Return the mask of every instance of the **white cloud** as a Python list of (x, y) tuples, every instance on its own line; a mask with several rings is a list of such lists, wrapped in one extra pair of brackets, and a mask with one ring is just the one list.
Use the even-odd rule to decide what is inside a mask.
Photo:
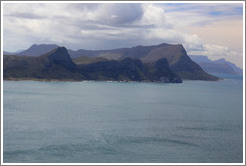
[(159, 28), (160, 27), (167, 29), (171, 29), (174, 26), (166, 15), (164, 11), (165, 10), (161, 8), (152, 4), (144, 4), (143, 7), (144, 12), (142, 20), (141, 19), (141, 24), (145, 24), (154, 25), (154, 26)]

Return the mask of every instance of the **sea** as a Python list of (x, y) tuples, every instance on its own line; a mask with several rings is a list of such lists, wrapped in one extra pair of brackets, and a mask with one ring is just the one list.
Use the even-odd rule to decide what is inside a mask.
[(185, 81), (181, 84), (158, 83), (122, 82), (111, 82), (89, 81), (80, 82), (32, 81), (3, 81), (3, 163), (132, 163), (243, 163), (243, 157), (243, 82), (242, 78), (228, 78), (218, 81)]

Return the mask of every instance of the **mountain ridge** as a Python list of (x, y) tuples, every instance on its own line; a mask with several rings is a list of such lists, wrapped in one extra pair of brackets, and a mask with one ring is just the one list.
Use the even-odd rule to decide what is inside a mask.
[[(147, 64), (154, 63), (163, 58), (167, 59), (170, 68), (176, 75), (182, 79), (195, 80), (218, 80), (219, 78), (209, 74), (204, 71), (199, 65), (192, 61), (181, 44), (171, 44), (163, 43), (158, 45), (148, 46), (141, 46), (141, 45), (129, 48), (122, 48), (110, 50), (86, 50), (80, 49), (76, 51), (70, 50), (68, 48), (67, 52), (75, 62), (77, 57), (86, 56), (90, 58), (102, 58), (110, 60), (114, 60), (118, 61), (126, 58), (139, 59), (142, 63)], [(48, 46), (48, 50), (46, 47), (45, 51), (51, 51), (51, 47), (57, 47), (57, 45), (41, 45), (33, 45), (27, 50), (23, 51), (16, 56), (26, 53), (24, 54), (31, 56), (31, 52), (33, 52), (29, 50), (34, 50), (34, 48), (40, 47), (38, 50)], [(34, 52), (36, 53), (32, 56), (37, 56), (38, 52), (40, 55), (39, 51)]]
[(238, 75), (243, 75), (243, 70), (234, 64), (228, 61), (223, 58), (216, 60), (210, 60), (207, 56), (195, 55), (190, 55), (189, 57), (194, 61), (200, 65), (205, 71), (211, 74), (221, 74)]

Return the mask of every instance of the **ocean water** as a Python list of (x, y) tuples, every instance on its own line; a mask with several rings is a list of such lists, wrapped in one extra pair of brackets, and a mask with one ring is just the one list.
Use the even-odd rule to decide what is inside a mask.
[(181, 84), (139, 83), (99, 82), (48, 82), (26, 81), (3, 81), (3, 163), (10, 163), (137, 163), (243, 163), (243, 82), (239, 79), (226, 79), (218, 82), (196, 81), (185, 81)]

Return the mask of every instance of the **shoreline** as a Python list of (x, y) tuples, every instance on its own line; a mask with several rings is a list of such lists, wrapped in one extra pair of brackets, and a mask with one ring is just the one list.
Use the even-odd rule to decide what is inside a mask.
[(128, 83), (155, 83), (172, 84), (181, 84), (185, 81), (197, 81), (214, 82), (218, 82), (224, 80), (225, 80), (225, 78), (221, 78), (217, 80), (189, 80), (183, 79), (181, 83), (169, 82), (152, 81), (131, 81), (123, 80), (119, 81), (113, 80), (78, 80), (66, 79), (62, 80), (58, 79), (38, 79), (32, 78), (28, 79), (18, 78), (7, 78), (9, 79), (3, 78), (3, 81), (30, 81), (47, 82), (111, 82)]
[[(66, 79), (62, 80), (58, 79), (35, 79), (31, 78), (29, 79), (23, 79), (12, 78), (8, 79), (3, 79), (3, 81), (31, 81), (48, 82), (112, 82), (129, 83), (165, 83), (172, 84), (172, 82), (168, 82), (152, 81), (129, 81), (125, 80), (121, 81), (109, 80), (76, 80)], [(179, 83), (173, 83), (176, 84), (181, 84)]]
[(121, 80), (81, 80), (65, 79), (64, 80), (58, 79), (44, 79), (28, 78), (3, 78), (3, 81), (32, 81), (49, 82), (112, 82), (129, 83), (154, 83), (171, 84), (178, 84), (183, 83), (183, 79), (182, 82), (169, 82), (153, 81), (137, 81)]

